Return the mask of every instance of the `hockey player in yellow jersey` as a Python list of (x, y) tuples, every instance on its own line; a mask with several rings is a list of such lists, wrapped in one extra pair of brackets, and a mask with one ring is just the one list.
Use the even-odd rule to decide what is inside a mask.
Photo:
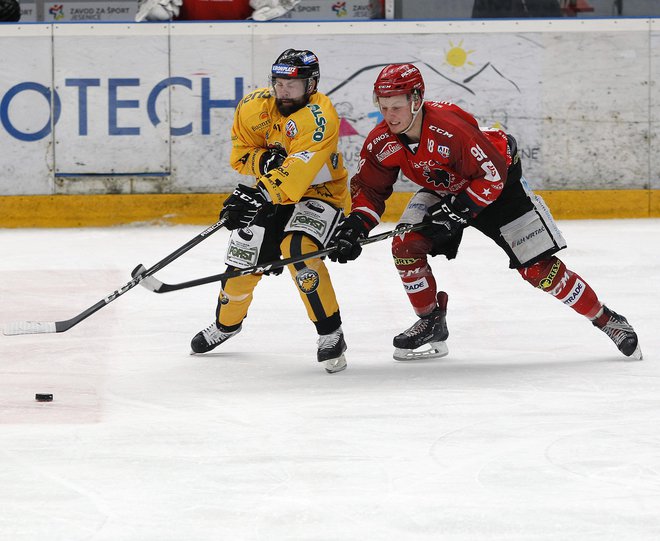
[[(288, 49), (279, 56), (271, 68), (271, 87), (258, 89), (245, 96), (237, 107), (233, 121), (231, 164), (239, 173), (255, 177), (255, 185), (240, 184), (226, 200), (220, 214), (231, 233), (225, 261), (229, 269), (240, 269), (285, 257), (297, 256), (316, 251), (327, 244), (335, 227), (349, 205), (348, 176), (338, 149), (339, 119), (329, 98), (318, 92), (320, 73), (318, 59), (312, 51)], [(318, 333), (317, 361), (323, 363), (327, 372), (334, 373), (346, 368), (345, 352), (346, 348), (338, 303), (326, 265), (322, 259), (314, 258), (288, 267), (308, 314)], [(263, 275), (253, 274), (223, 280), (217, 306), (215, 321), (191, 340), (192, 353), (208, 352), (239, 332), (253, 298), (253, 291)]]

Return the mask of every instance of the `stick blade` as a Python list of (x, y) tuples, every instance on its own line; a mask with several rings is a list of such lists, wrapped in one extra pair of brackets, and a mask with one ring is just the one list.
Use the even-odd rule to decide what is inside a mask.
[(152, 276), (148, 276), (140, 281), (140, 285), (149, 290), (158, 293), (160, 293), (164, 283)]
[(54, 333), (58, 332), (55, 322), (24, 321), (17, 321), (6, 324), (3, 330), (3, 334), (7, 336), (18, 335), (31, 334)]
[[(147, 276), (140, 281), (139, 284), (150, 291), (158, 293), (164, 284), (159, 280), (152, 276)], [(143, 264), (139, 264), (131, 273), (131, 277), (135, 278), (143, 274), (147, 271)]]

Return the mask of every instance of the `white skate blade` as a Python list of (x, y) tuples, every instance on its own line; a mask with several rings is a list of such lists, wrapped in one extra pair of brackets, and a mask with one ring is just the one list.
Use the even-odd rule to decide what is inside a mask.
[(636, 360), (643, 360), (643, 355), (640, 347), (639, 344), (638, 344), (635, 350), (631, 355), (630, 358)]
[[(415, 350), (396, 348), (392, 357), (397, 361), (402, 361), (429, 360), (443, 357), (448, 355), (448, 347), (445, 341), (440, 341), (438, 342), (431, 342)], [(428, 349), (421, 349), (425, 347)]]
[(329, 359), (325, 361), (325, 368), (326, 372), (330, 373), (334, 373), (339, 372), (347, 368), (347, 363), (344, 354), (343, 354), (338, 357), (334, 359)]

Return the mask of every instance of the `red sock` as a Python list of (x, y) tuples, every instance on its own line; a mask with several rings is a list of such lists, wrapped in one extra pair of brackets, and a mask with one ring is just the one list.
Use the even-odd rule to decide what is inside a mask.
[(517, 269), (523, 278), (534, 286), (550, 294), (580, 314), (590, 319), (596, 318), (602, 306), (594, 291), (585, 280), (571, 270), (567, 269), (564, 263), (554, 256), (538, 262), (528, 267)]
[(395, 237), (392, 244), (392, 252), (395, 264), (411, 304), (416, 314), (422, 316), (429, 314), (437, 305), (436, 300), (437, 286), (431, 268), (428, 264), (427, 255), (431, 247), (431, 240), (413, 231), (404, 235)]

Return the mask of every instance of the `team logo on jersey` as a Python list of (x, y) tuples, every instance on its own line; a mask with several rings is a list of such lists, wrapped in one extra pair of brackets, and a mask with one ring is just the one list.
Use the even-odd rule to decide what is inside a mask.
[(298, 129), (296, 123), (292, 120), (288, 120), (285, 126), (285, 132), (286, 136), (290, 138), (294, 138), (297, 134), (298, 133)]
[(298, 287), (302, 292), (306, 294), (310, 294), (316, 291), (319, 285), (320, 281), (319, 274), (315, 271), (306, 267), (300, 271), (296, 275), (295, 280)]
[(385, 144), (382, 151), (378, 154), (376, 156), (379, 162), (382, 162), (390, 156), (394, 154), (403, 148), (401, 144), (391, 141)]
[(441, 157), (445, 159), (448, 159), (450, 155), (450, 148), (446, 146), (438, 145), (437, 149), (438, 155), (439, 153)]
[(450, 187), (452, 175), (448, 172), (442, 169), (434, 169), (432, 170), (425, 170), (423, 173), (425, 178), (427, 182), (432, 184), (438, 188), (442, 187), (446, 188)]

